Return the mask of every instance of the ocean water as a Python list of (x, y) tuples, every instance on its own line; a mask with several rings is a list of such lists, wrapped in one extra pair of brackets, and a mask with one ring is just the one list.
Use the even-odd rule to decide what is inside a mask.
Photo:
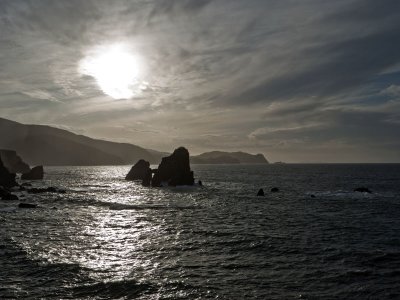
[[(44, 182), (35, 182), (34, 186), (53, 186), (66, 189), (66, 194), (48, 194), (29, 195), (21, 193), (21, 202), (37, 203), (39, 207), (35, 209), (17, 209), (18, 201), (0, 201), (0, 299), (276, 299), (400, 299), (400, 165), (288, 165), (192, 165), (196, 178), (203, 181), (204, 187), (158, 188), (145, 188), (135, 182), (127, 182), (123, 179), (131, 166), (105, 167), (47, 167)], [(352, 192), (357, 186), (365, 186), (373, 190), (372, 194)], [(265, 188), (266, 197), (255, 197), (259, 188)], [(269, 193), (270, 187), (280, 187), (280, 193)]]

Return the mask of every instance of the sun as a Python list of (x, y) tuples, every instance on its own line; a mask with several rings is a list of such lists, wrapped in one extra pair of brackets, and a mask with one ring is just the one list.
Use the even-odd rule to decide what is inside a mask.
[(115, 99), (128, 99), (133, 97), (140, 89), (139, 77), (140, 65), (138, 57), (133, 54), (125, 47), (121, 45), (110, 45), (112, 46), (98, 47), (81, 60), (79, 64), (79, 72), (82, 74), (94, 77), (97, 83), (103, 92)]

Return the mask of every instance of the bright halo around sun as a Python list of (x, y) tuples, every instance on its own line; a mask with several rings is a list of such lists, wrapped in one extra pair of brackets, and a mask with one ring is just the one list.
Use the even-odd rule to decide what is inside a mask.
[(137, 56), (129, 52), (127, 48), (121, 45), (111, 45), (113, 46), (100, 47), (93, 51), (80, 61), (79, 68), (80, 73), (94, 77), (103, 92), (115, 99), (128, 99), (133, 97), (136, 93), (140, 92), (139, 74), (140, 68), (140, 64)]

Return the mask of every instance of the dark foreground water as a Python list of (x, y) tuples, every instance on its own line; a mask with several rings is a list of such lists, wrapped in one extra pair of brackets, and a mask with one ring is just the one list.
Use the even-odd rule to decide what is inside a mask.
[[(49, 167), (43, 184), (68, 189), (66, 194), (26, 195), (24, 201), (41, 205), (36, 209), (16, 209), (17, 201), (0, 201), (0, 298), (61, 299), (201, 299), (208, 298), (231, 299), (400, 299), (400, 165), (289, 165), (209, 166), (194, 166), (195, 176), (202, 179), (205, 186), (201, 188), (149, 189), (123, 179), (130, 167)], [(276, 185), (282, 191), (275, 194), (267, 192), (265, 197), (254, 197), (260, 187), (267, 191)], [(375, 193), (369, 194), (351, 192), (356, 186), (367, 186)]]

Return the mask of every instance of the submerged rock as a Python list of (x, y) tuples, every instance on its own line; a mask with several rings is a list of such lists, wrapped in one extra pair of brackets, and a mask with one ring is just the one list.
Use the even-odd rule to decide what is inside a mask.
[(180, 148), (175, 149), (172, 155), (163, 158), (158, 168), (155, 172), (152, 181), (151, 185), (154, 187), (160, 187), (165, 181), (169, 186), (188, 185), (194, 185), (194, 178), (193, 173), (190, 169), (189, 153), (187, 149), (183, 147), (178, 147)]
[(355, 188), (354, 191), (355, 192), (370, 193), (372, 193), (372, 191), (365, 187), (357, 187), (359, 188)]
[(42, 180), (44, 175), (44, 173), (43, 166), (37, 166), (33, 168), (27, 173), (22, 174), (21, 179), (24, 180)]
[(37, 208), (37, 205), (35, 204), (25, 203), (21, 203), (17, 206), (20, 208)]
[(274, 193), (277, 192), (279, 192), (279, 188), (275, 187), (273, 187), (273, 189), (272, 187), (270, 191)]
[(27, 189), (27, 192), (30, 194), (48, 193), (62, 193), (62, 194), (66, 193), (66, 191), (61, 189), (58, 189), (54, 187), (48, 187), (46, 188), (35, 188)]
[(17, 186), (17, 184), (15, 178), (16, 177), (15, 173), (13, 173), (9, 172), (7, 168), (4, 166), (2, 161), (0, 157), (0, 186), (7, 188)]
[(265, 195), (263, 190), (264, 189), (260, 188), (257, 194), (257, 196), (264, 196)]
[(148, 177), (149, 172), (150, 174), (150, 181), (151, 179), (151, 173), (150, 164), (149, 162), (142, 159), (140, 159), (131, 169), (128, 173), (125, 178), (127, 180), (140, 180), (144, 181), (145, 178)]

